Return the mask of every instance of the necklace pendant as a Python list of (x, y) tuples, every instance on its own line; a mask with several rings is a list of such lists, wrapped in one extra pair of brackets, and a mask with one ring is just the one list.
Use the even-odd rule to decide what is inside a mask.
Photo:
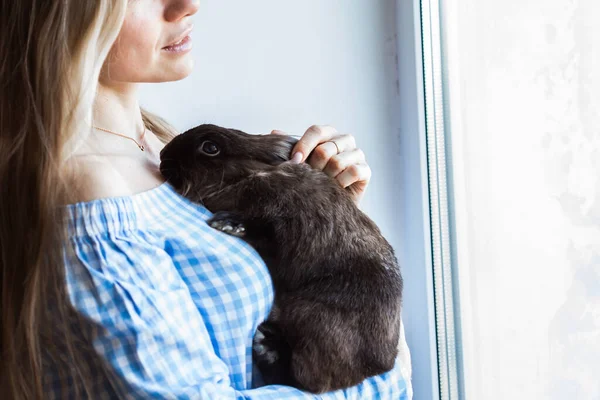
[(144, 149), (146, 148), (142, 145), (138, 145), (139, 149), (142, 151), (146, 150)]

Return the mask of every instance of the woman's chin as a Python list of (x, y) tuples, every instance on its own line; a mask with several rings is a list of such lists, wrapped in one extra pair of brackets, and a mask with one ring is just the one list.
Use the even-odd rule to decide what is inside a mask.
[(177, 81), (185, 78), (191, 74), (193, 70), (194, 64), (194, 60), (190, 57), (185, 60), (179, 60), (176, 62), (171, 62), (167, 64), (162, 68), (161, 68), (156, 80), (153, 80), (153, 82), (162, 82)]
[(187, 77), (192, 73), (194, 65), (194, 61), (190, 60), (187, 65), (181, 67), (175, 70), (172, 75), (173, 77), (173, 81), (179, 80), (183, 79)]

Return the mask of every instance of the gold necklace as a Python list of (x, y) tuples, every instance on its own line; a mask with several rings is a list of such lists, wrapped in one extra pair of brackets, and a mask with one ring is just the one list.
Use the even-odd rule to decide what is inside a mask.
[[(98, 126), (93, 126), (93, 128), (109, 133), (111, 133), (122, 137), (134, 141), (141, 151), (145, 151), (145, 147), (137, 142), (134, 138), (103, 128), (97, 127)], [(144, 125), (144, 129), (140, 137), (140, 140), (142, 140), (146, 131), (146, 127)]]

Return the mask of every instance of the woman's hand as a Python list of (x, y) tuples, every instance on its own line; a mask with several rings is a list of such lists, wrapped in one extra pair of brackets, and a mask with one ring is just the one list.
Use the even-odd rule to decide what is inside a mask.
[[(327, 175), (335, 179), (341, 186), (349, 191), (354, 201), (358, 205), (365, 192), (371, 177), (371, 170), (366, 162), (364, 152), (356, 147), (355, 138), (349, 134), (340, 134), (334, 127), (314, 125), (307, 129), (292, 150), (292, 161), (299, 163), (305, 161), (313, 168), (324, 171)], [(275, 129), (272, 134), (287, 134)]]

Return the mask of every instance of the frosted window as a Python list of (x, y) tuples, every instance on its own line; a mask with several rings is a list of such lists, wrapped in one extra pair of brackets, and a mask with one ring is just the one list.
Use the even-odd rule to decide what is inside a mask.
[(470, 400), (600, 399), (600, 23), (600, 2), (596, 0), (478, 0), (460, 1), (442, 0), (448, 136), (452, 137), (457, 228), (457, 249), (466, 398)]

